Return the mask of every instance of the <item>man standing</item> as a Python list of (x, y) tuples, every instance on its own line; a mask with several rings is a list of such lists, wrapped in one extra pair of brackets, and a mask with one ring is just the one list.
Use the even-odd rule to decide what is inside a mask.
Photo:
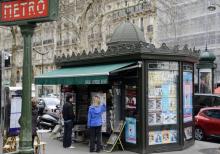
[(72, 143), (72, 130), (75, 117), (73, 110), (73, 96), (69, 94), (69, 95), (66, 96), (66, 101), (64, 105), (63, 106), (62, 115), (63, 113), (64, 125), (64, 129), (63, 146), (65, 148), (76, 148), (71, 145)]

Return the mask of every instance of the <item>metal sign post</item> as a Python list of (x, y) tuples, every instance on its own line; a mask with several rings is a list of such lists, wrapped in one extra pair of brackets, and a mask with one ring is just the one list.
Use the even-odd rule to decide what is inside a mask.
[(19, 152), (16, 153), (25, 154), (33, 154), (32, 141), (32, 130), (31, 99), (31, 95), (32, 73), (32, 38), (36, 24), (36, 23), (41, 22), (45, 22), (52, 21), (56, 19), (58, 15), (59, 5), (59, 0), (4, 0), (0, 2), (0, 25), (7, 26), (11, 26), (16, 25), (20, 26), (22, 35), (24, 40), (23, 74), (22, 87), (22, 105), (20, 121), (20, 126), (21, 126), (19, 139)]

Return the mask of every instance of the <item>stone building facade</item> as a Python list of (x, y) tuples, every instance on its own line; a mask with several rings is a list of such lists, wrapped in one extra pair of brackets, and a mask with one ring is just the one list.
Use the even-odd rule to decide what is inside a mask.
[[(156, 13), (155, 0), (151, 1), (147, 0), (143, 1), (137, 0), (100, 0), (96, 1), (92, 0), (62, 0), (60, 6), (60, 16), (59, 20), (53, 22), (40, 24), (36, 27), (32, 42), (34, 50), (32, 51), (33, 59), (33, 74), (36, 76), (42, 73), (42, 65), (44, 73), (45, 72), (56, 69), (54, 62), (54, 57), (62, 55), (80, 54), (84, 50), (88, 52), (94, 52), (95, 49), (105, 49), (107, 48), (106, 44), (110, 39), (115, 28), (122, 22), (128, 19), (143, 30), (146, 41), (152, 43), (157, 44), (155, 30), (156, 32)], [(18, 85), (21, 85), (22, 75), (23, 49), (23, 41), (20, 33), (16, 33), (17, 49), (15, 56), (16, 74), (16, 81)], [(0, 50), (6, 52), (11, 53), (12, 47), (12, 36), (9, 28), (1, 27), (0, 30)], [(4, 75), (5, 80), (10, 80), (11, 69), (10, 66), (5, 68)], [(46, 88), (48, 94), (57, 90), (53, 87)], [(38, 89), (40, 90), (40, 85)]]

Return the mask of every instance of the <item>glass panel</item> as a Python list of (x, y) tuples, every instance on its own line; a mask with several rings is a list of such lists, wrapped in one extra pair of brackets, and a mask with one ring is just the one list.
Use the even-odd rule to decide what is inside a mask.
[(184, 64), (183, 67), (183, 114), (184, 130), (184, 134), (185, 140), (189, 140), (193, 138), (192, 130), (193, 130), (192, 126), (193, 118), (193, 65), (189, 64)]
[(165, 144), (172, 143), (177, 143), (177, 130), (164, 130), (160, 131), (150, 131), (149, 134), (149, 145)]
[[(149, 145), (165, 144), (172, 143), (177, 143), (177, 112), (178, 102), (177, 104), (178, 98), (177, 99), (178, 94), (177, 91), (178, 91), (177, 87), (178, 79), (178, 63), (176, 62), (155, 62), (157, 63), (152, 63), (148, 64), (148, 105), (148, 123), (150, 127), (150, 130), (152, 130), (155, 126), (159, 128), (158, 129), (154, 131), (149, 131)], [(164, 126), (166, 127), (167, 125), (171, 125), (170, 129), (165, 129)]]
[(212, 73), (211, 69), (200, 69), (199, 72), (199, 92), (202, 93), (212, 93), (212, 76), (211, 72)]
[(193, 76), (192, 71), (184, 71), (183, 74), (183, 100), (184, 116), (184, 123), (189, 122), (191, 122), (193, 118), (192, 117), (192, 102), (193, 96), (192, 98), (193, 93), (192, 84), (193, 84), (192, 80)]
[(136, 134), (137, 130), (136, 125), (137, 112), (136, 103), (136, 86), (126, 85), (125, 88), (125, 117), (126, 122), (125, 129), (125, 141), (128, 143), (136, 144), (137, 143), (136, 138)]
[[(169, 64), (167, 61), (167, 64), (163, 63), (156, 66), (162, 66), (162, 69), (155, 70), (149, 70), (148, 75), (149, 79), (148, 86), (148, 124), (152, 126), (153, 125), (175, 124), (177, 123), (177, 80), (178, 71), (169, 69)], [(161, 70), (163, 69), (167, 69), (165, 70)]]

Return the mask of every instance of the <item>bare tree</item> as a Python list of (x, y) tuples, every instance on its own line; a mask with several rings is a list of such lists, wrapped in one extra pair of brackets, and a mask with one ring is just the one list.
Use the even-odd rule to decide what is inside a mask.
[(16, 60), (16, 55), (18, 47), (17, 45), (18, 41), (17, 43), (17, 38), (18, 30), (16, 26), (12, 26), (10, 30), (12, 35), (12, 51), (11, 55), (12, 53), (11, 60), (11, 75), (10, 82), (10, 86), (16, 86), (17, 71)]
[[(72, 5), (67, 2), (61, 1), (60, 8), (60, 20), (65, 20), (70, 23), (71, 23), (71, 28), (74, 32), (77, 38), (77, 46), (80, 52), (81, 51), (87, 49), (88, 49), (88, 31), (96, 25), (101, 23), (103, 19), (104, 15), (104, 12), (102, 8), (103, 8), (104, 4), (103, 4), (105, 0), (87, 0), (83, 6), (81, 13), (74, 14), (72, 14), (78, 10), (76, 9), (74, 10), (72, 6), (71, 8)], [(91, 20), (88, 18), (90, 14), (91, 16), (91, 11), (93, 11), (93, 19)], [(72, 7), (72, 11), (71, 9)]]
[(158, 14), (157, 16), (159, 24), (159, 29), (161, 29), (160, 34), (162, 33), (163, 34), (168, 38), (173, 38), (174, 44), (175, 45), (177, 45), (179, 43), (177, 37), (178, 31), (181, 31), (181, 26), (182, 25), (178, 24), (179, 17), (184, 18), (184, 14), (181, 8), (177, 6), (177, 0), (165, 0), (167, 1), (162, 0), (158, 0), (157, 4), (157, 8)]

